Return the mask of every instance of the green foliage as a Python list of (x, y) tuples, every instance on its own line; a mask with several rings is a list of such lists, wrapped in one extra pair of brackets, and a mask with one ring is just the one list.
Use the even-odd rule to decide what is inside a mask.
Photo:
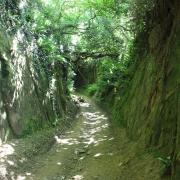
[(44, 125), (43, 125), (41, 121), (37, 119), (32, 118), (27, 120), (26, 119), (24, 126), (23, 136), (28, 136), (26, 135), (32, 134), (37, 131), (42, 129)]
[(160, 156), (162, 157), (157, 157), (158, 160), (162, 163), (163, 167), (162, 166), (162, 171), (161, 174), (162, 172), (162, 176), (169, 174), (171, 174), (172, 162), (171, 157), (170, 156), (166, 157), (164, 157)]
[[(146, 25), (147, 9), (149, 13), (153, 6), (153, 1), (143, 0), (142, 4), (140, 0), (130, 1), (132, 0), (86, 0), (73, 0), (69, 1), (63, 0), (36, 0), (28, 1), (22, 6), (18, 1), (14, 2), (10, 0), (12, 4), (7, 6), (6, 1), (4, 0), (0, 4), (1, 19), (2, 25), (6, 28), (8, 33), (16, 34), (18, 30), (24, 35), (24, 39), (21, 45), (22, 51), (26, 56), (30, 52), (35, 71), (34, 75), (36, 79), (40, 78), (45, 79), (42, 90), (39, 91), (45, 92), (51, 86), (51, 82), (54, 76), (58, 75), (58, 67), (60, 72), (58, 78), (62, 78), (64, 92), (68, 92), (73, 90), (74, 82), (74, 78), (77, 68), (82, 67), (80, 63), (87, 65), (87, 72), (94, 64), (97, 72), (93, 72), (94, 82), (86, 88), (88, 93), (92, 95), (96, 94), (101, 99), (110, 93), (116, 94), (124, 92), (124, 87), (128, 85), (130, 77), (129, 66), (134, 63), (137, 58), (135, 58), (136, 50), (135, 37), (148, 26)], [(27, 123), (26, 133), (35, 131), (43, 124), (38, 124), (39, 120), (30, 119)], [(31, 49), (27, 51), (26, 47), (32, 47)], [(91, 72), (85, 74), (91, 75)]]
[(88, 94), (91, 96), (93, 96), (97, 91), (98, 93), (99, 87), (95, 82), (94, 84), (92, 84), (88, 85), (86, 89)]
[(167, 167), (171, 166), (171, 162), (172, 164), (170, 156), (167, 157), (158, 157), (157, 159), (165, 165), (165, 167)]

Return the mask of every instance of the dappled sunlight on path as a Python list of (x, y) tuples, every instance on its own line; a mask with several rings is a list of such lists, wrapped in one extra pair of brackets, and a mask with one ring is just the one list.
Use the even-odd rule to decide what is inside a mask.
[(13, 149), (14, 144), (2, 144), (4, 145), (0, 146), (0, 179), (6, 177), (7, 173), (7, 167), (8, 163), (10, 165), (14, 165), (14, 162), (9, 160), (8, 161), (8, 156), (13, 154), (14, 152), (14, 147)]
[[(89, 180), (94, 179), (105, 180), (107, 175), (106, 168), (109, 168), (109, 163), (113, 162), (114, 155), (118, 154), (113, 151), (112, 145), (115, 138), (111, 135), (109, 125), (108, 118), (99, 109), (96, 105), (89, 100), (79, 103), (80, 105), (81, 111), (76, 120), (68, 131), (60, 135), (58, 134), (54, 136), (56, 143), (47, 154), (45, 154), (38, 158), (30, 168), (28, 165), (28, 169), (25, 169), (15, 177), (18, 180), (24, 179), (43, 180), (78, 180), (85, 179)], [(9, 147), (9, 153), (13, 153), (13, 147)], [(115, 162), (115, 165), (118, 167), (119, 162)], [(102, 168), (102, 163), (104, 167), (104, 171)], [(8, 154), (8, 150), (6, 153)]]

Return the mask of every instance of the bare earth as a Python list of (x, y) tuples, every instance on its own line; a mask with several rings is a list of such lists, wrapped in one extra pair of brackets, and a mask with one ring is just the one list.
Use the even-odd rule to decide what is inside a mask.
[[(136, 150), (140, 145), (136, 143), (129, 141), (126, 137), (124, 130), (116, 126), (112, 126), (107, 117), (92, 101), (86, 98), (86, 101), (80, 103), (81, 112), (73, 123), (71, 128), (62, 135), (55, 135), (56, 142), (48, 152), (39, 156), (32, 162), (27, 162), (27, 166), (23, 167), (17, 167), (18, 171), (17, 175), (12, 174), (15, 178), (9, 178), (7, 179), (22, 180), (26, 179), (29, 180), (105, 180), (159, 180), (159, 162), (153, 159), (151, 155), (145, 154), (138, 158)], [(142, 151), (140, 147), (139, 152)]]

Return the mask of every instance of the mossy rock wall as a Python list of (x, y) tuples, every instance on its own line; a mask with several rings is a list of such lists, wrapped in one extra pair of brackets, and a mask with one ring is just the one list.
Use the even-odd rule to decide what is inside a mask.
[(76, 107), (71, 100), (68, 93), (66, 80), (64, 79), (63, 64), (59, 62), (48, 65), (49, 69), (41, 67), (41, 64), (35, 64), (43, 61), (42, 57), (39, 59), (33, 55), (38, 52), (32, 48), (36, 46), (34, 37), (28, 35), (28, 30), (23, 30), (24, 26), (19, 26), (19, 22), (13, 26), (13, 31), (7, 31), (5, 27), (7, 26), (6, 21), (0, 27), (0, 143), (6, 140), (10, 137), (19, 137), (26, 133), (31, 133), (34, 131), (42, 128), (51, 126), (59, 121), (69, 115), (69, 111), (76, 111)]
[[(117, 99), (114, 105), (114, 116), (121, 124), (127, 128), (127, 133), (131, 139), (137, 140), (142, 138), (145, 147), (150, 147), (150, 146), (158, 148), (164, 155), (172, 157), (176, 150), (178, 152), (180, 131), (179, 127), (180, 123), (180, 109), (179, 105), (180, 99), (180, 30), (180, 2), (177, 0), (170, 3), (166, 1), (159, 1), (157, 16), (154, 20), (154, 26), (149, 36), (149, 53), (145, 58), (139, 59), (133, 78), (124, 96)], [(165, 5), (161, 6), (162, 2)], [(161, 18), (161, 21), (156, 20)]]

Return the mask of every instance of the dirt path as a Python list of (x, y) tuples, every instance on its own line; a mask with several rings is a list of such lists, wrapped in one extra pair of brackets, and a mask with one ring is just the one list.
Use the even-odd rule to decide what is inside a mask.
[[(97, 106), (88, 100), (88, 101), (80, 103), (81, 111), (79, 115), (78, 119), (73, 125), (70, 131), (66, 132), (63, 136), (57, 137), (59, 136), (55, 136), (57, 143), (46, 155), (41, 156), (37, 163), (36, 161), (32, 170), (26, 172), (26, 175), (20, 177), (27, 179), (42, 180), (68, 180), (73, 179), (78, 180), (82, 179), (89, 180), (114, 180), (118, 179), (119, 162), (117, 157), (117, 153), (114, 148), (113, 144), (115, 139), (112, 135), (109, 126), (108, 120), (106, 116), (99, 110)], [(110, 164), (112, 166), (109, 168)]]
[[(162, 179), (159, 177), (161, 170), (161, 163), (150, 154), (144, 152), (140, 142), (133, 142), (128, 139), (124, 130), (116, 126), (110, 125), (109, 121), (105, 114), (90, 100), (86, 99), (85, 102), (81, 102), (80, 105), (81, 111), (77, 118), (73, 123), (71, 128), (62, 135), (55, 135), (56, 142), (48, 152), (38, 156), (30, 161), (25, 159), (21, 154), (18, 157), (15, 152), (18, 146), (21, 150), (23, 145), (11, 143), (4, 145), (4, 152), (2, 147), (0, 150), (0, 174), (5, 174), (8, 172), (9, 177), (4, 180), (82, 180), (148, 180), (157, 180)], [(3, 162), (15, 168), (15, 171), (3, 166)], [(21, 165), (19, 165), (18, 161), (23, 161)], [(12, 153), (14, 160), (10, 159)]]

